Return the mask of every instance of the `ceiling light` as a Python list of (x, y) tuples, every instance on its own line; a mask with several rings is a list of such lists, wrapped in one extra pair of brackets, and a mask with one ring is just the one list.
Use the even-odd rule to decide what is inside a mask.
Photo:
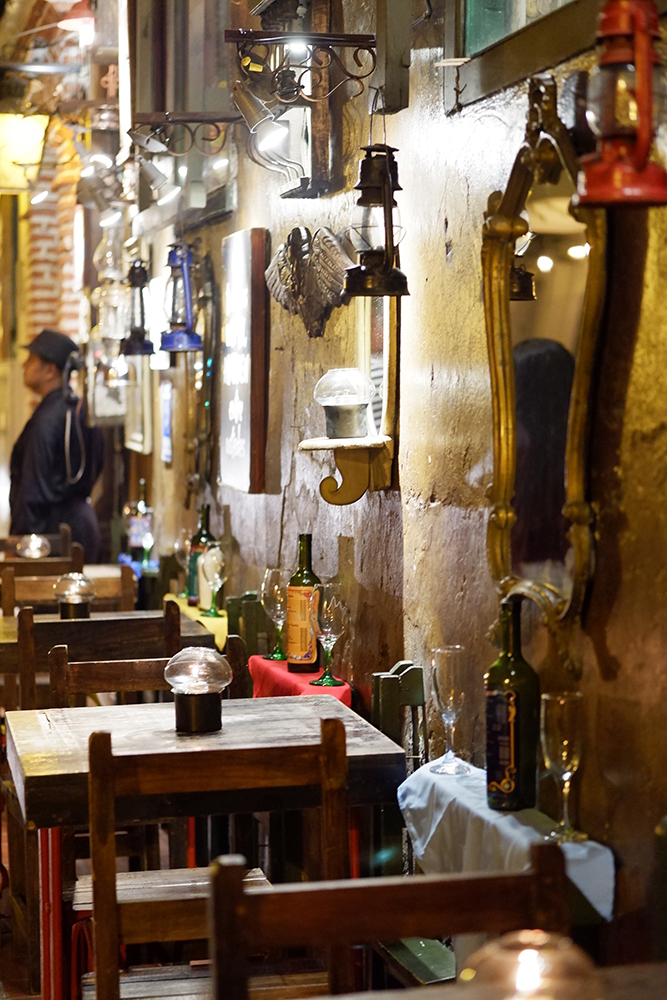
[(569, 257), (575, 260), (580, 260), (584, 259), (588, 256), (590, 249), (590, 245), (587, 243), (582, 245), (582, 244), (570, 246), (567, 251)]
[(86, 165), (81, 171), (80, 177), (89, 177), (93, 175), (95, 171), (94, 166), (90, 165)]
[(36, 205), (46, 200), (49, 194), (49, 189), (44, 189), (35, 194), (30, 198), (30, 202), (32, 205)]
[(285, 137), (289, 131), (287, 127), (276, 122), (270, 119), (262, 122), (258, 125), (255, 131), (257, 139), (257, 149), (261, 152), (271, 149), (278, 145)]
[(537, 266), (539, 270), (543, 273), (549, 273), (553, 269), (554, 263), (553, 259), (546, 255), (540, 255), (537, 260)]
[(100, 153), (95, 153), (90, 156), (90, 163), (99, 163), (107, 169), (111, 169), (114, 162), (112, 158), (106, 154)]
[(212, 162), (212, 169), (217, 170), (221, 170), (228, 166), (229, 162), (228, 158), (222, 157)]
[(99, 223), (102, 228), (107, 228), (119, 222), (122, 218), (122, 213), (121, 209), (109, 207), (102, 212), (100, 218)]
[(153, 134), (147, 134), (135, 129), (130, 129), (127, 133), (132, 140), (133, 144), (146, 151), (152, 153), (163, 153), (168, 151), (166, 144), (160, 140)]
[(256, 132), (259, 126), (265, 121), (271, 121), (274, 117), (272, 113), (261, 100), (252, 92), (247, 84), (236, 81), (233, 85), (232, 89), (235, 102), (251, 132)]
[(165, 190), (161, 196), (157, 201), (157, 205), (160, 206), (164, 205), (172, 201), (180, 194), (182, 189), (176, 185), (168, 184)]

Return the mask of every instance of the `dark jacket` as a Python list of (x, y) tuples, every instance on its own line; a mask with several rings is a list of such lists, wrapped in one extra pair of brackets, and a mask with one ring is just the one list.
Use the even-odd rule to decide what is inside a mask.
[[(60, 522), (70, 523), (73, 539), (84, 546), (86, 562), (94, 562), (99, 558), (100, 538), (99, 526), (93, 508), (87, 500), (103, 465), (103, 439), (101, 429), (85, 427), (85, 407), (78, 416), (76, 402), (67, 404), (60, 389), (56, 389), (44, 397), (27, 423), (13, 448), (10, 467), (11, 475), (10, 501), (12, 534), (41, 533), (56, 533)], [(81, 428), (85, 457), (85, 470), (76, 484), (69, 484), (65, 451), (66, 416), (69, 408), (72, 414), (70, 441), (70, 464), (71, 478), (75, 477), (80, 468), (82, 454), (77, 425)]]

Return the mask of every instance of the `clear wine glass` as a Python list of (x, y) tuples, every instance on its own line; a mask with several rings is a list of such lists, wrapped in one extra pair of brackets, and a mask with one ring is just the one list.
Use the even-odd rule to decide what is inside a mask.
[(261, 588), (261, 602), (266, 613), (277, 626), (276, 642), (273, 650), (266, 658), (283, 661), (287, 659), (283, 650), (281, 642), (283, 628), (287, 615), (287, 590), (289, 575), (288, 571), (277, 568), (266, 568)]
[(444, 724), (446, 737), (446, 751), (442, 760), (430, 768), (431, 772), (443, 775), (458, 775), (470, 773), (470, 767), (456, 759), (454, 749), (455, 722), (464, 704), (464, 690), (463, 685), (465, 658), (465, 646), (453, 645), (435, 649), (432, 652), (432, 670), (431, 679), (435, 702)]
[(217, 596), (226, 579), (224, 575), (225, 563), (220, 543), (216, 541), (208, 544), (204, 551), (200, 556), (203, 574), (211, 589), (211, 605), (207, 611), (202, 612), (202, 616), (211, 617), (222, 617), (217, 609)]
[(345, 682), (333, 676), (330, 669), (333, 647), (345, 630), (347, 615), (347, 609), (342, 599), (340, 585), (336, 583), (316, 584), (313, 590), (310, 601), (310, 614), (312, 627), (325, 652), (325, 666), (322, 675), (309, 683), (315, 686), (342, 686)]
[(587, 840), (587, 835), (574, 829), (569, 816), (569, 797), (572, 779), (580, 764), (584, 738), (584, 706), (581, 692), (571, 692), (546, 693), (541, 695), (540, 733), (542, 749), (547, 769), (554, 777), (561, 790), (562, 806), (562, 817), (555, 831), (548, 835), (545, 839), (558, 843)]
[(183, 591), (178, 596), (185, 599), (188, 595), (188, 589), (187, 585), (191, 538), (190, 532), (184, 527), (179, 533), (173, 545), (173, 553), (180, 569), (183, 571), (185, 583)]
[(148, 531), (142, 535), (142, 544), (143, 554), (141, 564), (142, 568), (148, 568), (149, 566), (150, 554), (155, 542), (152, 532)]

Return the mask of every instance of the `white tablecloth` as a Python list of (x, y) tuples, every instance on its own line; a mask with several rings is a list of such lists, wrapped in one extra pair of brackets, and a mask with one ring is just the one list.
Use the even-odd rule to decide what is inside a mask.
[[(554, 821), (534, 808), (513, 813), (500, 813), (489, 808), (486, 799), (486, 772), (473, 766), (469, 775), (447, 776), (433, 774), (430, 769), (432, 762), (415, 771), (398, 789), (398, 799), (412, 842), (416, 858), (425, 873), (492, 871), (518, 872), (530, 867), (530, 846), (556, 827)], [(612, 918), (614, 891), (614, 858), (610, 849), (593, 841), (563, 844), (567, 875), (605, 920)]]

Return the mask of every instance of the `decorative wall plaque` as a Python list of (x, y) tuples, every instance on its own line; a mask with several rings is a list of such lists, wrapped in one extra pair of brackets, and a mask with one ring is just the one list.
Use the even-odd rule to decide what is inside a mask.
[(264, 273), (267, 264), (269, 233), (264, 228), (238, 231), (222, 241), (222, 339), (220, 393), (220, 451), (219, 484), (252, 493), (264, 490), (268, 384), (268, 299)]

